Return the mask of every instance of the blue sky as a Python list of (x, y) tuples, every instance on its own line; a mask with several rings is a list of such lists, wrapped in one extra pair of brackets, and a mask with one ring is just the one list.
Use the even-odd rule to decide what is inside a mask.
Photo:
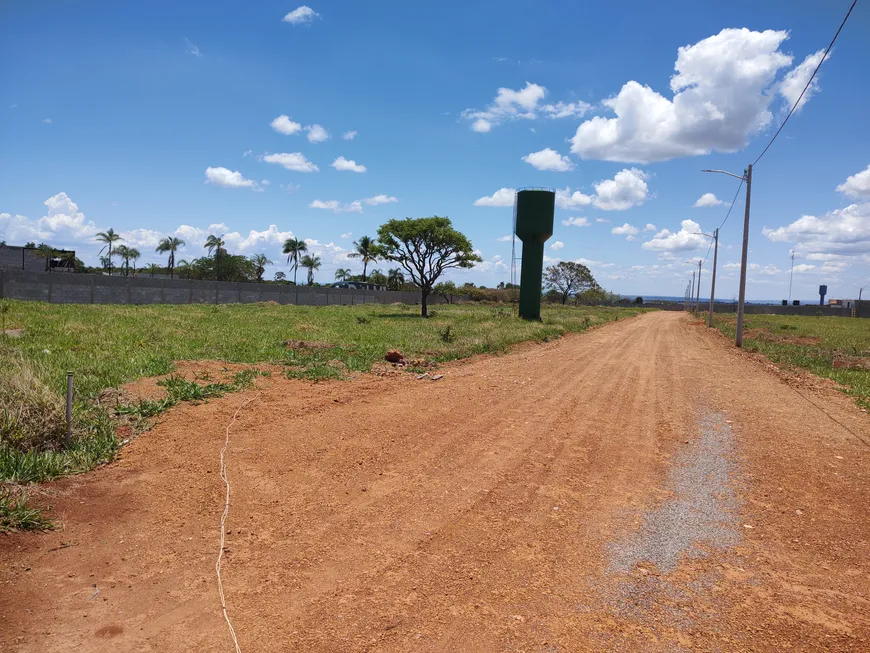
[[(152, 252), (159, 236), (176, 233), (188, 241), (182, 258), (199, 257), (207, 233), (225, 233), (231, 252), (266, 253), (283, 270), (279, 244), (291, 234), (306, 239), (325, 262), (318, 280), (330, 280), (336, 267), (361, 267), (345, 257), (353, 241), (393, 217), (446, 215), (471, 238), (485, 262), (452, 278), (491, 286), (509, 277), (512, 189), (536, 185), (559, 190), (556, 229), (546, 248), (549, 259), (586, 261), (602, 284), (613, 292), (680, 296), (708, 242), (691, 232), (719, 227), (737, 188), (736, 179), (699, 172), (704, 167), (739, 172), (757, 157), (799, 92), (849, 6), (849, 1), (671, 2), (666, 10), (648, 3), (482, 2), (396, 3), (294, 2), (19, 2), (0, 5), (0, 177), (0, 237), (15, 245), (31, 239), (74, 248), (91, 264), (97, 261), (93, 233), (113, 226), (144, 253), (139, 265), (164, 260)], [(796, 251), (793, 297), (812, 300), (820, 283), (828, 283), (830, 297), (852, 296), (870, 280), (870, 91), (870, 12), (859, 3), (807, 99), (754, 171), (748, 298), (786, 298), (791, 249)], [(736, 296), (743, 193), (721, 233), (719, 297)]]

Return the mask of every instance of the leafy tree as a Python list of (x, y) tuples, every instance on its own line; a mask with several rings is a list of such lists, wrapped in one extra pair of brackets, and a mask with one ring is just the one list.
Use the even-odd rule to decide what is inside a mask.
[[(220, 259), (221, 277), (224, 281), (240, 282), (253, 281), (257, 279), (256, 265), (246, 256), (230, 254), (223, 252)], [(189, 266), (189, 279), (214, 279), (216, 275), (216, 261), (214, 256), (205, 256), (193, 260)]]
[(274, 263), (268, 259), (266, 255), (261, 253), (253, 255), (249, 258), (255, 267), (256, 277), (258, 282), (263, 282), (263, 275), (265, 271), (265, 266)]
[(42, 256), (45, 260), (45, 271), (50, 273), (51, 269), (51, 262), (54, 256), (55, 251), (53, 247), (45, 243), (40, 243), (36, 249), (41, 257)]
[(186, 278), (189, 279), (190, 277), (190, 263), (185, 259), (181, 259), (177, 264), (178, 268), (186, 273)]
[(156, 263), (152, 263), (146, 268), (152, 278), (157, 272), (158, 274), (161, 270), (161, 267)]
[(344, 281), (348, 280), (351, 276), (351, 270), (344, 268), (338, 268), (335, 273), (335, 281)]
[(221, 272), (220, 259), (222, 254), (226, 254), (226, 250), (223, 249), (225, 242), (222, 238), (223, 234), (221, 236), (217, 236), (210, 234), (207, 238), (204, 246), (210, 254), (214, 251), (216, 277), (219, 282), (221, 279)]
[(400, 290), (405, 281), (405, 277), (401, 270), (397, 268), (392, 268), (388, 270), (387, 282), (388, 290)]
[(279, 271), (275, 273), (274, 278), (275, 281), (280, 283), (285, 281), (286, 279), (286, 275), (283, 271)]
[(388, 278), (380, 269), (374, 269), (368, 276), (368, 280), (369, 282), (377, 285), (386, 286), (388, 282)]
[(314, 271), (320, 269), (321, 265), (321, 260), (319, 256), (315, 255), (304, 255), (300, 261), (300, 265), (308, 270), (307, 275), (307, 284), (311, 287), (314, 283)]
[(634, 303), (637, 304), (643, 304), (644, 302), (643, 298), (640, 296), (639, 296), (635, 298)]
[(24, 246), (24, 248), (29, 249), (34, 249), (37, 247), (35, 242), (32, 241), (28, 241)]
[(367, 275), (366, 276), (367, 265), (377, 261), (378, 255), (377, 245), (376, 241), (368, 236), (363, 236), (358, 240), (353, 243), (355, 250), (347, 255), (352, 258), (361, 258), (363, 265), (362, 281), (365, 282)]
[(424, 218), (392, 219), (378, 229), (378, 244), (375, 253), (377, 258), (398, 263), (409, 275), (412, 281), (421, 290), (421, 316), (428, 317), (427, 299), (441, 274), (448, 268), (470, 268), (482, 260), (473, 250), (470, 240), (466, 236), (454, 229), (449, 218), (435, 216)]
[(440, 295), (448, 304), (452, 304), (455, 300), (458, 290), (454, 282), (452, 281), (445, 281), (437, 284), (433, 287), (433, 291)]
[(102, 254), (103, 250), (107, 250), (107, 257), (109, 261), (108, 269), (110, 274), (112, 273), (112, 261), (114, 245), (117, 241), (118, 242), (124, 239), (110, 227), (108, 230), (96, 234), (94, 239), (105, 244), (98, 254)]
[(294, 275), (293, 283), (296, 285), (297, 271), (303, 254), (307, 252), (307, 245), (303, 240), (295, 238), (288, 238), (285, 242), (282, 251), (283, 253), (288, 255), (288, 265), (292, 264)]
[(176, 237), (167, 236), (161, 239), (155, 251), (159, 253), (169, 253), (168, 266), (170, 277), (174, 278), (175, 258), (176, 250), (185, 245), (185, 241)]
[(563, 261), (556, 265), (547, 267), (544, 274), (544, 281), (547, 287), (558, 292), (562, 304), (566, 303), (569, 298), (584, 291), (599, 287), (588, 267), (582, 264), (568, 261)]

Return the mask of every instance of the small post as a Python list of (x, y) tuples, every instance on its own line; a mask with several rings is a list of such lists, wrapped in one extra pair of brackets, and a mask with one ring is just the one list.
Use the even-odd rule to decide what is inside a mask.
[(698, 269), (698, 278), (696, 290), (695, 307), (695, 316), (698, 317), (699, 307), (700, 290), (701, 282), (701, 273), (703, 260), (699, 260)]
[(709, 309), (708, 322), (708, 327), (713, 327), (714, 300), (715, 292), (716, 272), (718, 248), (718, 228), (714, 232), (714, 256), (712, 274), (712, 278)]
[(68, 370), (67, 375), (66, 398), (66, 420), (67, 424), (66, 441), (67, 447), (71, 443), (72, 435), (72, 411), (73, 389), (73, 372)]

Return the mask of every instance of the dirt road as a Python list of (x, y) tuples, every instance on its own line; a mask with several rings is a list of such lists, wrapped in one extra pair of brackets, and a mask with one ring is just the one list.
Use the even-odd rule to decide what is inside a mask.
[(771, 367), (731, 347), (723, 338), (677, 313), (655, 312), (545, 345), (528, 345), (507, 356), (486, 358), (446, 367), (441, 381), (363, 376), (351, 382), (313, 384), (276, 378), (260, 379), (258, 389), (201, 405), (177, 407), (105, 469), (58, 484), (52, 503), (64, 530), (0, 538), (0, 649), (12, 651), (234, 651), (221, 611), (214, 569), (224, 497), (217, 461), (227, 425), (238, 406), (252, 398), (231, 430), (228, 462), (232, 496), (223, 568), (227, 605), (243, 651), (438, 651), (455, 652), (759, 650), (870, 651), (870, 419), (841, 394), (821, 384), (787, 383)]

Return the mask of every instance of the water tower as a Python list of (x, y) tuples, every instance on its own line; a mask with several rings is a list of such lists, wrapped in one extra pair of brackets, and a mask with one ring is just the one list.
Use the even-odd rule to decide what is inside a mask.
[(520, 317), (531, 320), (540, 320), (544, 247), (546, 241), (552, 236), (554, 224), (555, 192), (551, 190), (537, 189), (522, 189), (517, 192), (515, 203), (515, 234), (523, 242), (520, 284), (519, 312)]

